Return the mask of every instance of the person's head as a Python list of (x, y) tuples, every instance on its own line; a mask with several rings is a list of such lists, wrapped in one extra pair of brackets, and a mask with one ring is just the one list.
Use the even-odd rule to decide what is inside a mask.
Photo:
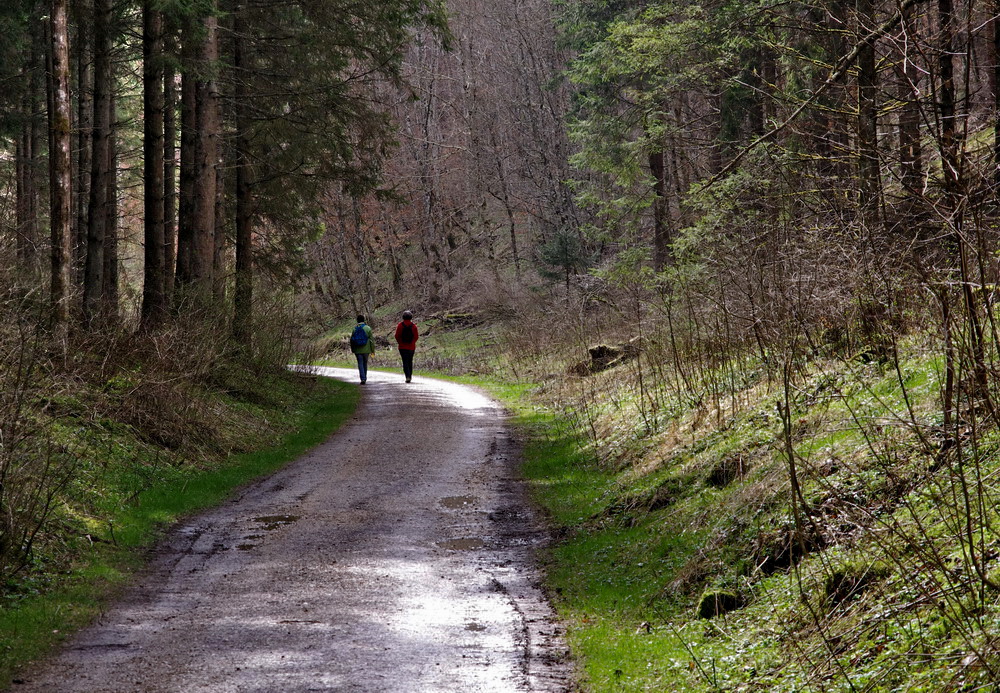
[(403, 320), (411, 320), (412, 318), (412, 312), (408, 310), (407, 310), (402, 313)]
[(359, 313), (356, 317), (356, 321), (359, 323), (364, 323), (365, 321), (365, 316), (360, 314)]

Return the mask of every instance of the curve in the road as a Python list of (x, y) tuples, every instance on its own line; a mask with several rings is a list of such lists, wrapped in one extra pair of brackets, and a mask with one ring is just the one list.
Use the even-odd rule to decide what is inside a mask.
[[(191, 519), (171, 532), (134, 588), (93, 626), (76, 635), (55, 658), (27, 674), (16, 690), (103, 693), (123, 691), (363, 691), (394, 692), (565, 691), (572, 682), (556, 620), (542, 593), (531, 553), (545, 538), (525, 499), (515, 468), (515, 452), (498, 405), (469, 387), (418, 377), (410, 385), (394, 374), (371, 372), (355, 417), (331, 439), (276, 474), (245, 489), (226, 505)], [(317, 368), (319, 374), (349, 380), (357, 377), (350, 369)]]

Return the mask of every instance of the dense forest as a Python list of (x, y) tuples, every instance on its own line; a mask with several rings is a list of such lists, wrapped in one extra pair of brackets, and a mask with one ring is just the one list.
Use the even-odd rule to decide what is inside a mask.
[[(9, 0), (0, 7), (0, 384), (0, 572), (18, 575), (32, 559), (32, 544), (65, 480), (52, 465), (73, 452), (62, 437), (68, 383), (90, 379), (105, 391), (129, 373), (116, 414), (141, 427), (152, 407), (183, 378), (214, 386), (239, 367), (277, 370), (308, 337), (322, 336), (346, 316), (411, 306), (420, 317), (458, 312), (467, 323), (503, 325), (476, 348), (480, 358), (426, 363), (542, 383), (538, 396), (572, 423), (601, 469), (629, 477), (590, 520), (639, 523), (634, 513), (667, 512), (697, 483), (756, 490), (722, 500), (718, 525), (692, 509), (701, 542), (673, 579), (661, 578), (648, 599), (695, 600), (705, 587), (731, 588), (741, 608), (775, 573), (790, 570), (807, 605), (810, 580), (823, 583), (828, 601), (774, 641), (795, 644), (800, 672), (759, 684), (737, 658), (732, 676), (759, 690), (976, 689), (1000, 681), (996, 604), (1000, 581), (996, 492), (1000, 337), (995, 306), (1000, 256), (1000, 3), (991, 1), (531, 0), (494, 4), (468, 0), (319, 1)], [(889, 609), (880, 637), (838, 635), (829, 614), (891, 575), (923, 578), (879, 592)], [(726, 442), (701, 478), (696, 456), (747, 425), (759, 439)], [(693, 655), (692, 684), (714, 691), (727, 687)], [(923, 679), (911, 671), (935, 665), (950, 673)], [(174, 429), (161, 424), (154, 437), (171, 441)]]
[(233, 332), (249, 330), (256, 280), (320, 297), (334, 315), (377, 306), (410, 285), (416, 302), (445, 306), (476, 283), (488, 294), (548, 278), (585, 291), (589, 275), (613, 281), (618, 267), (638, 283), (699, 295), (704, 310), (725, 307), (701, 328), (725, 331), (725, 346), (767, 349), (795, 332), (812, 344), (833, 327), (849, 339), (873, 338), (906, 318), (905, 295), (929, 298), (943, 330), (977, 317), (992, 282), (989, 235), (997, 152), (998, 77), (992, 6), (973, 3), (791, 3), (523, 3), (502, 12), (456, 1), (446, 9), (413, 2), (362, 10), (350, 5), (169, 3), (71, 3), (65, 8), (23, 1), (4, 7), (4, 93), (6, 284), (36, 296), (44, 286), (52, 323), (84, 328), (107, 324), (154, 325), (172, 315), (230, 305)]

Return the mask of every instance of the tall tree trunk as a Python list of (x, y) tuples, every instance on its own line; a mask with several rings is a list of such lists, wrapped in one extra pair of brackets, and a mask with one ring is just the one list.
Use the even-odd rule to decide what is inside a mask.
[[(964, 206), (961, 202), (964, 183), (961, 155), (962, 145), (958, 126), (959, 114), (957, 105), (954, 69), (955, 41), (954, 0), (938, 0), (939, 45), (938, 53), (939, 84), (937, 97), (940, 126), (939, 141), (944, 189), (945, 246), (954, 263), (949, 269), (955, 272), (948, 280), (957, 280), (962, 291), (968, 324), (961, 326), (970, 328), (976, 396), (987, 393), (986, 373), (982, 350), (983, 338), (978, 319), (978, 300), (971, 284), (973, 280), (967, 261), (966, 243), (963, 237)], [(945, 399), (944, 404), (946, 420), (948, 411), (955, 407), (960, 386), (955, 369), (946, 369)], [(953, 347), (946, 339), (946, 361), (954, 362), (958, 354), (948, 354)], [(942, 292), (950, 291), (948, 286)]]
[(49, 34), (42, 22), (32, 22), (32, 41), (23, 72), (27, 86), (23, 101), (24, 120), (20, 130), (20, 164), (19, 189), (16, 206), (16, 234), (15, 247), (19, 272), (27, 284), (32, 285), (36, 281), (39, 270), (38, 246), (39, 242), (39, 224), (38, 217), (41, 182), (40, 177), (42, 148), (43, 116), (42, 99), (46, 91), (51, 91), (51, 84), (41, 81), (50, 60), (47, 52), (40, 52), (40, 47), (46, 45)]
[(992, 28), (992, 64), (993, 68), (991, 76), (994, 137), (993, 147), (994, 151), (994, 172), (993, 183), (996, 188), (1000, 189), (1000, 0), (994, 0), (991, 11), (993, 18), (991, 22)]
[(92, 141), (92, 161), (88, 215), (87, 247), (84, 273), (83, 320), (85, 325), (90, 325), (100, 312), (104, 285), (104, 256), (108, 214), (107, 208), (110, 153), (112, 69), (111, 56), (112, 41), (111, 26), (112, 0), (96, 0), (94, 23), (94, 111)]
[(253, 211), (250, 164), (248, 154), (250, 144), (247, 111), (249, 107), (249, 92), (247, 83), (250, 65), (245, 36), (245, 19), (238, 13), (234, 28), (234, 62), (236, 133), (234, 148), (236, 182), (235, 217), (235, 273), (233, 334), (237, 344), (249, 345), (252, 333), (253, 273), (252, 228)]
[[(15, 250), (20, 272), (24, 275), (25, 280), (30, 283), (35, 263), (37, 224), (38, 186), (35, 172), (37, 167), (37, 154), (34, 148), (37, 139), (34, 135), (35, 126), (34, 117), (35, 98), (30, 89), (25, 92), (23, 103), (24, 120), (20, 128), (16, 151), (16, 231)], [(35, 71), (35, 65), (28, 64), (25, 75)]]
[[(233, 332), (237, 343), (248, 345), (252, 334), (253, 310), (253, 290), (254, 280), (252, 239), (253, 221), (253, 205), (249, 166), (244, 151), (237, 151), (236, 188), (236, 226), (234, 310)], [(244, 142), (237, 144), (237, 147), (246, 146)]]
[[(224, 102), (220, 97), (217, 71), (214, 66), (210, 73), (213, 97), (214, 137), (215, 147), (213, 163), (215, 174), (215, 188), (214, 217), (212, 243), (212, 297), (215, 305), (220, 308), (224, 305), (226, 299), (227, 279), (226, 259), (228, 218), (226, 195), (226, 173), (229, 168), (232, 144), (223, 138)], [(214, 63), (218, 63), (220, 56), (220, 41), (218, 37), (221, 32), (231, 36), (234, 32), (232, 23), (220, 30), (217, 26), (215, 30)], [(234, 60), (232, 56), (228, 56), (225, 62), (230, 63)], [(231, 23), (233, 14), (226, 14)]]
[(46, 164), (44, 158), (46, 143), (50, 144), (51, 134), (47, 117), (52, 111), (51, 103), (53, 92), (51, 81), (46, 77), (52, 74), (51, 61), (53, 56), (44, 47), (51, 42), (50, 26), (43, 19), (35, 22), (34, 35), (35, 39), (31, 51), (31, 58), (33, 67), (30, 79), (30, 104), (31, 170), (33, 194), (29, 199), (32, 224), (29, 230), (32, 241), (33, 260), (31, 269), (34, 274), (40, 270), (38, 264), (42, 260), (38, 256), (42, 238), (41, 217), (42, 198), (45, 190), (46, 180)]
[[(900, 73), (900, 100), (902, 104), (899, 113), (899, 141), (900, 175), (905, 191), (911, 199), (916, 199), (921, 194), (923, 186), (923, 170), (920, 126), (921, 122), (920, 101), (920, 86), (921, 73), (918, 68), (915, 54), (910, 54), (905, 57)], [(911, 53), (915, 53), (912, 47), (917, 41), (913, 6), (907, 6), (903, 11), (902, 25), (904, 30), (906, 50)]]
[(248, 112), (250, 107), (248, 83), (252, 59), (247, 54), (246, 21), (241, 13), (237, 13), (233, 29), (234, 104), (236, 119), (236, 138), (234, 144), (234, 156), (236, 167), (236, 275), (233, 296), (233, 335), (237, 344), (250, 345), (253, 321), (253, 204), (250, 177), (250, 126)]
[[(181, 213), (179, 223), (177, 283), (185, 286), (188, 296), (202, 303), (211, 299), (216, 217), (216, 176), (219, 130), (217, 81), (210, 76), (215, 69), (218, 58), (217, 17), (209, 16), (202, 19), (202, 27), (185, 32), (186, 69), (182, 90)], [(195, 72), (191, 67), (196, 62)]]
[(54, 326), (61, 331), (68, 325), (72, 250), (71, 222), (72, 206), (71, 117), (68, 24), (68, 0), (50, 0), (51, 92), (50, 130), (51, 136), (50, 165), (51, 281), (51, 313)]
[(197, 147), (196, 78), (194, 73), (196, 49), (195, 36), (198, 29), (190, 23), (185, 27), (182, 44), (181, 120), (179, 190), (175, 288), (191, 285), (194, 277), (192, 265), (194, 248), (194, 176)]
[(28, 225), (28, 211), (27, 200), (29, 192), (30, 125), (25, 123), (20, 126), (15, 143), (15, 250), (17, 262), (20, 269), (25, 267), (29, 251), (29, 239), (26, 232)]
[(958, 154), (956, 102), (956, 92), (954, 80), (954, 21), (952, 0), (938, 0), (939, 41), (938, 52), (939, 85), (938, 90), (938, 101), (940, 124), (940, 145), (947, 209), (950, 215), (958, 209), (957, 196), (959, 191), (960, 165)]
[(670, 224), (668, 204), (666, 195), (667, 191), (666, 164), (664, 151), (660, 149), (649, 154), (649, 166), (654, 178), (653, 190), (654, 194), (653, 206), (654, 224), (653, 251), (653, 260), (654, 268), (659, 271), (665, 268), (669, 260), (670, 232)]
[(147, 328), (153, 327), (162, 320), (166, 305), (165, 301), (164, 162), (165, 151), (164, 138), (163, 24), (161, 14), (153, 5), (153, 0), (145, 0), (143, 4), (143, 72), (144, 240), (144, 279), (141, 312), (141, 325)]
[(213, 75), (218, 58), (217, 17), (209, 16), (204, 19), (203, 36), (200, 59), (202, 71), (196, 90), (197, 144), (194, 175), (193, 204), (194, 238), (192, 260), (192, 279), (198, 293), (204, 293), (203, 299), (207, 299), (212, 286), (215, 245), (217, 174), (219, 128), (217, 83)]
[(105, 237), (102, 297), (101, 301), (103, 318), (109, 321), (117, 322), (119, 314), (119, 219), (118, 196), (118, 131), (117, 98), (112, 89), (109, 105), (109, 124), (107, 178)]
[[(873, 228), (878, 214), (880, 183), (878, 151), (877, 111), (878, 107), (876, 97), (878, 80), (874, 39), (862, 40), (858, 53), (857, 67), (858, 118), (857, 125), (858, 153), (859, 199), (862, 215), (868, 226)], [(866, 36), (875, 28), (873, 0), (857, 0), (856, 5), (859, 36)]]
[(225, 196), (225, 152), (220, 152), (215, 167), (216, 179), (215, 186), (214, 225), (212, 259), (212, 286), (213, 300), (217, 306), (221, 306), (225, 301), (226, 289), (226, 274), (225, 263), (227, 215)]
[[(177, 217), (176, 162), (177, 149), (176, 145), (177, 135), (177, 106), (176, 75), (172, 60), (168, 60), (164, 70), (163, 80), (164, 88), (164, 116), (163, 121), (164, 143), (164, 178), (163, 195), (164, 217), (163, 225), (164, 233), (164, 251), (163, 255), (164, 267), (164, 302), (166, 307), (172, 306), (176, 257)], [(164, 52), (168, 57), (172, 57), (175, 46), (172, 33), (168, 32), (164, 42)]]
[[(834, 82), (833, 88), (827, 90), (817, 102), (822, 106), (817, 115), (817, 127), (815, 141), (817, 145), (816, 153), (820, 156), (819, 170), (824, 175), (840, 178), (848, 176), (851, 172), (845, 168), (842, 153), (849, 148), (843, 125), (845, 124), (837, 113), (849, 109), (844, 97), (846, 87), (844, 73), (839, 76)], [(843, 28), (848, 24), (847, 12), (843, 0), (833, 0), (827, 5), (826, 12), (817, 11), (813, 16), (816, 23), (825, 27), (820, 39), (822, 49), (825, 55), (824, 60), (832, 65), (838, 64), (847, 51)], [(819, 88), (821, 78), (817, 72), (814, 88)]]
[(93, 67), (90, 40), (93, 17), (93, 9), (91, 0), (78, 0), (75, 8), (77, 23), (77, 44), (75, 48), (77, 63), (77, 114), (76, 171), (75, 186), (76, 194), (75, 217), (73, 245), (74, 249), (73, 266), (76, 285), (82, 288), (86, 248), (91, 167), (91, 145), (93, 114)]

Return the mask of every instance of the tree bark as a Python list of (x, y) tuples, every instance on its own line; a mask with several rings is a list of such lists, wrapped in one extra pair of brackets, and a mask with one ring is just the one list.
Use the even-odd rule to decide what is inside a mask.
[(873, 4), (871, 0), (857, 0), (858, 36), (870, 36), (867, 40), (862, 39), (857, 60), (858, 119), (857, 124), (858, 152), (859, 200), (862, 216), (870, 227), (873, 227), (878, 215), (880, 183), (878, 151), (877, 110), (878, 106), (876, 97), (878, 81), (874, 40), (869, 34), (875, 27)]
[(215, 240), (218, 142), (219, 130), (217, 82), (210, 75), (214, 72), (218, 57), (217, 18), (213, 16), (203, 17), (201, 29), (185, 32), (185, 53), (187, 57), (182, 92), (181, 214), (179, 223), (177, 283), (185, 286), (187, 297), (204, 304), (211, 299)]
[[(840, 178), (847, 178), (852, 172), (841, 152), (849, 151), (848, 132), (850, 125), (837, 114), (839, 110), (847, 111), (851, 106), (846, 101), (847, 74), (843, 72), (835, 81), (835, 88), (828, 93), (825, 112), (821, 117), (823, 122), (819, 148), (824, 161), (821, 169), (824, 174)], [(824, 20), (826, 31), (825, 43), (829, 64), (838, 65), (848, 52), (844, 32), (840, 29), (848, 24), (847, 10), (843, 0), (835, 0), (829, 4), (829, 12)]]
[(143, 4), (143, 92), (144, 254), (143, 293), (140, 319), (142, 327), (151, 328), (160, 323), (165, 312), (165, 263), (164, 198), (165, 188), (164, 165), (165, 150), (164, 129), (163, 24), (161, 13), (153, 7), (153, 0), (145, 0)]
[(30, 186), (29, 170), (30, 162), (30, 125), (26, 122), (20, 126), (15, 143), (15, 252), (19, 268), (24, 268), (30, 252), (29, 238), (27, 233), (28, 223), (28, 201)]
[(236, 197), (235, 202), (235, 273), (233, 335), (237, 344), (249, 345), (252, 334), (253, 272), (252, 228), (253, 220), (253, 211), (250, 164), (249, 159), (249, 119), (246, 112), (249, 107), (249, 92), (247, 83), (250, 63), (245, 38), (245, 19), (238, 13), (234, 28), (234, 94), (236, 121), (235, 152)]
[[(164, 217), (164, 270), (163, 274), (164, 284), (163, 290), (165, 307), (172, 306), (176, 258), (177, 220), (176, 156), (177, 126), (176, 122), (177, 108), (176, 75), (172, 62), (168, 61), (165, 67), (163, 76), (164, 92), (164, 114), (163, 121), (164, 143), (164, 179), (163, 195)], [(172, 57), (174, 48), (173, 33), (166, 33), (164, 44), (164, 53)]]
[(112, 0), (96, 0), (94, 23), (94, 111), (92, 141), (92, 161), (88, 215), (87, 245), (84, 275), (83, 300), (83, 322), (88, 327), (100, 312), (105, 282), (104, 275), (104, 256), (108, 214), (107, 208), (110, 149), (112, 71), (111, 56), (112, 41), (110, 25), (112, 9)]
[(225, 196), (225, 152), (221, 150), (215, 163), (215, 194), (212, 259), (212, 289), (213, 299), (216, 305), (220, 306), (224, 303), (226, 294), (226, 273), (225, 264), (227, 214)]
[[(37, 166), (37, 154), (34, 148), (37, 139), (34, 134), (36, 127), (34, 110), (35, 98), (30, 87), (25, 93), (23, 101), (24, 120), (20, 128), (16, 149), (16, 231), (15, 250), (20, 271), (29, 282), (35, 262), (37, 229), (38, 187), (35, 173)], [(35, 71), (36, 66), (29, 63), (25, 70), (25, 76)]]
[(78, 0), (76, 5), (77, 27), (77, 44), (75, 48), (77, 60), (77, 138), (76, 197), (73, 262), (76, 285), (82, 287), (86, 253), (91, 166), (91, 144), (93, 117), (93, 66), (90, 40), (93, 17), (93, 6), (91, 0)]
[(252, 236), (253, 226), (253, 207), (249, 168), (244, 156), (241, 162), (238, 153), (236, 177), (236, 246), (233, 332), (237, 343), (248, 345), (252, 334), (253, 310), (253, 294), (254, 278)]
[(26, 268), (32, 276), (37, 276), (41, 268), (40, 248), (42, 237), (41, 218), (42, 199), (45, 189), (46, 182), (45, 178), (46, 166), (43, 159), (46, 143), (51, 144), (51, 130), (47, 121), (47, 115), (52, 112), (51, 102), (53, 90), (51, 82), (47, 76), (52, 74), (51, 65), (52, 53), (43, 48), (51, 41), (50, 28), (43, 20), (34, 23), (34, 40), (31, 51), (31, 60), (32, 68), (29, 84), (30, 95), (29, 100), (31, 151), (30, 168), (32, 194), (29, 198), (30, 209), (29, 216), (31, 222), (28, 231), (31, 244), (31, 256), (30, 265)]
[(118, 131), (117, 98), (112, 88), (109, 101), (109, 123), (106, 203), (105, 242), (103, 257), (104, 267), (102, 275), (103, 279), (101, 309), (104, 321), (117, 322), (119, 315), (119, 281), (120, 277), (119, 246), (118, 169)]
[(996, 188), (1000, 188), (1000, 0), (995, 0), (992, 4), (992, 65), (993, 69), (991, 75), (993, 104), (993, 115), (994, 137), (993, 147), (994, 151), (994, 172), (993, 183)]
[[(921, 121), (920, 102), (920, 83), (921, 73), (918, 68), (915, 55), (906, 55), (900, 74), (901, 81), (900, 98), (902, 104), (899, 114), (899, 143), (900, 175), (904, 189), (911, 198), (920, 196), (923, 186), (923, 170), (920, 125)], [(916, 24), (913, 17), (913, 9), (911, 5), (903, 10), (902, 23), (908, 52), (914, 52), (912, 48), (916, 43)]]
[(653, 260), (654, 268), (659, 271), (665, 268), (669, 262), (670, 228), (669, 211), (667, 207), (667, 188), (665, 153), (660, 149), (649, 154), (649, 166), (654, 178), (654, 189), (653, 211), (654, 217)]
[(32, 44), (23, 69), (23, 73), (27, 87), (22, 104), (24, 120), (21, 126), (19, 139), (20, 153), (17, 158), (19, 183), (16, 205), (16, 230), (15, 249), (19, 273), (27, 284), (32, 284), (36, 281), (39, 269), (38, 247), (40, 238), (38, 216), (41, 184), (40, 175), (40, 159), (42, 151), (42, 100), (45, 90), (51, 91), (50, 84), (42, 82), (41, 76), (45, 73), (50, 57), (45, 53), (39, 53), (39, 47), (46, 45), (49, 33), (41, 22), (32, 22)]
[(218, 57), (217, 18), (211, 15), (204, 19), (204, 36), (201, 48), (200, 62), (203, 73), (196, 86), (196, 119), (197, 145), (194, 174), (193, 199), (194, 238), (192, 260), (192, 283), (198, 293), (205, 293), (204, 299), (212, 288), (215, 243), (218, 142), (219, 130), (217, 81), (212, 77)]
[(939, 37), (938, 58), (939, 79), (938, 104), (940, 124), (940, 144), (946, 201), (949, 213), (957, 210), (957, 197), (959, 190), (959, 169), (956, 112), (956, 94), (954, 80), (954, 21), (952, 0), (938, 0)]
[(195, 162), (197, 146), (196, 87), (196, 79), (194, 74), (195, 36), (196, 28), (189, 23), (185, 28), (182, 44), (181, 117), (179, 191), (175, 288), (190, 285), (193, 280), (192, 262), (194, 239), (193, 199)]
[(72, 243), (71, 229), (72, 215), (71, 134), (71, 119), (68, 24), (68, 0), (50, 0), (51, 96), (50, 129), (52, 146), (50, 157), (51, 287), (50, 296), (53, 325), (60, 331), (65, 329), (69, 320)]

